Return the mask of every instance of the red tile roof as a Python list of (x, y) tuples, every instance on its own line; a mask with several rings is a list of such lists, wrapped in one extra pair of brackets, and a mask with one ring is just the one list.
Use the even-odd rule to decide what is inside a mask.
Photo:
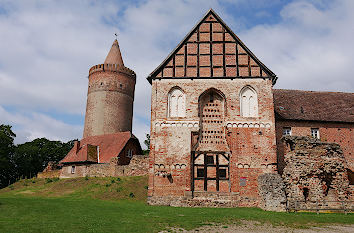
[[(75, 143), (74, 147), (70, 151), (63, 160), (59, 161), (61, 163), (90, 162), (109, 163), (111, 158), (118, 156), (125, 146), (130, 139), (134, 140), (138, 140), (131, 132), (127, 131), (128, 132), (123, 132), (112, 134), (88, 137), (83, 139), (79, 142)], [(99, 156), (90, 156), (88, 152), (88, 145), (99, 146)]]
[(274, 102), (274, 106), (277, 119), (300, 120), (318, 121), (341, 122), (345, 122), (354, 123), (354, 93), (332, 92), (325, 92), (309, 91), (295, 90), (273, 89)]

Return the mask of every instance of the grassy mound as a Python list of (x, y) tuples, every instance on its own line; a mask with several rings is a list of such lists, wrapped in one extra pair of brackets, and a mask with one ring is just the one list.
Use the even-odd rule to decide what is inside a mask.
[(92, 178), (90, 177), (67, 179), (49, 178), (45, 179), (29, 179), (21, 180), (4, 189), (0, 190), (0, 194), (6, 195), (17, 196), (58, 197), (83, 198), (109, 200), (119, 200), (128, 199), (142, 201), (146, 202), (147, 192), (147, 176), (138, 176), (136, 177), (112, 177)]
[(354, 224), (354, 214), (340, 214), (288, 213), (267, 212), (257, 208), (190, 208), (159, 206), (150, 206), (146, 205), (147, 187), (147, 177), (141, 177), (121, 177), (60, 179), (40, 179), (22, 180), (0, 191), (0, 232), (156, 232), (173, 228), (194, 229), (204, 225), (214, 225), (225, 226), (241, 222), (241, 220), (254, 221), (260, 224), (271, 224), (275, 226), (284, 226), (294, 228), (304, 228), (332, 224)]

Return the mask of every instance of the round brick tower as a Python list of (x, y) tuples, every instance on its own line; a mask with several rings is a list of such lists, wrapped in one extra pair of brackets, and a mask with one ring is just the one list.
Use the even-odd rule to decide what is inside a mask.
[(134, 71), (124, 66), (123, 61), (117, 40), (115, 40), (103, 64), (96, 65), (90, 68), (89, 73), (89, 81), (84, 129), (83, 138), (100, 135), (117, 133), (132, 130), (133, 104), (136, 79), (136, 75)]

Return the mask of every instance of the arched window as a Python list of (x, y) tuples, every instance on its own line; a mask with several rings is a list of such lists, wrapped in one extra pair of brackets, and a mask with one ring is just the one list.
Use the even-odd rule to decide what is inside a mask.
[(257, 94), (255, 90), (251, 87), (249, 86), (247, 86), (243, 88), (240, 93), (240, 100), (241, 116), (246, 117), (257, 117), (258, 115), (258, 103)]
[(177, 87), (174, 87), (170, 92), (168, 98), (168, 112), (169, 117), (185, 117), (185, 95), (181, 89)]

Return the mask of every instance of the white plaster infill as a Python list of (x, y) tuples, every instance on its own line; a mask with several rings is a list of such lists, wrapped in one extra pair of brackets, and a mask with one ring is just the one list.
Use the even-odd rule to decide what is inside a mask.
[(156, 126), (154, 127), (177, 127), (194, 128), (199, 128), (199, 121), (156, 121), (154, 125)]
[(272, 124), (273, 123), (268, 122), (227, 122), (226, 125), (227, 128), (270, 128)]

